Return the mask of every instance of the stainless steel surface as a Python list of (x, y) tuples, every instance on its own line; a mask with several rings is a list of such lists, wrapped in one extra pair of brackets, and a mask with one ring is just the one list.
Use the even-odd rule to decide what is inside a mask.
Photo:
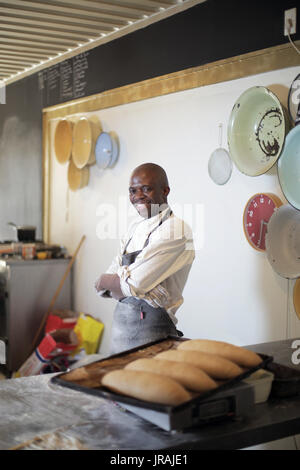
[[(5, 368), (10, 372), (18, 369), (31, 354), (31, 346), (43, 316), (47, 310), (60, 281), (65, 272), (69, 259), (29, 260), (22, 260), (14, 259), (6, 260), (0, 259), (0, 339), (6, 343), (6, 361)], [(72, 308), (72, 271), (64, 284), (56, 303), (55, 308)]]

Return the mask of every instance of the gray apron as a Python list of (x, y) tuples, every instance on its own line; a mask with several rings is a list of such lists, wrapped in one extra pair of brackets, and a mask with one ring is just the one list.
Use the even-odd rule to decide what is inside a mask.
[[(182, 333), (178, 331), (168, 314), (164, 308), (155, 308), (151, 306), (144, 300), (133, 297), (125, 297), (118, 302), (114, 312), (111, 343), (111, 354), (116, 354), (166, 337), (169, 335), (182, 336)], [(122, 265), (128, 266), (135, 262), (136, 258), (142, 250), (126, 253), (126, 249), (132, 239), (130, 238), (124, 249), (122, 257)], [(150, 232), (144, 244), (143, 249), (148, 245), (150, 236), (173, 212), (169, 210), (157, 226)]]

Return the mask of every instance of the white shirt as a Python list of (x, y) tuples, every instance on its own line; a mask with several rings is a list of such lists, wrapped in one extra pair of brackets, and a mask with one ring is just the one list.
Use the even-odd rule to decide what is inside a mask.
[[(183, 301), (182, 294), (195, 254), (191, 230), (186, 223), (172, 214), (159, 226), (159, 222), (169, 209), (167, 208), (162, 213), (147, 219), (139, 219), (131, 225), (125, 237), (121, 240), (119, 253), (114, 259), (106, 273), (117, 274), (120, 278), (120, 287), (125, 297), (132, 296), (144, 300), (152, 306), (156, 308), (160, 307), (165, 309), (174, 323), (178, 323), (175, 314)], [(122, 266), (122, 255), (129, 238), (132, 237), (126, 249), (127, 253), (142, 250), (134, 262), (128, 266)], [(148, 245), (143, 249), (144, 244), (148, 235), (155, 228), (157, 229), (150, 235)], [(101, 296), (104, 291), (98, 292)]]

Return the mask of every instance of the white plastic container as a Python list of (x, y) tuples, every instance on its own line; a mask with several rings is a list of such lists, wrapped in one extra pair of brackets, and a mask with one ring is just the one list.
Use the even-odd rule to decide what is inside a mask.
[(254, 391), (254, 399), (255, 403), (262, 403), (268, 400), (271, 390), (272, 384), (274, 377), (273, 373), (263, 369), (259, 369), (244, 380), (247, 383), (253, 385)]

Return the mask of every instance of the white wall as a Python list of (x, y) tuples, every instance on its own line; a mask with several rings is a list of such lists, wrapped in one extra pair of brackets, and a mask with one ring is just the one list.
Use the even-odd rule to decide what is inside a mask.
[[(88, 236), (77, 258), (75, 269), (75, 308), (100, 318), (105, 323), (105, 331), (100, 348), (101, 353), (108, 352), (111, 321), (115, 301), (103, 299), (95, 295), (94, 281), (108, 266), (118, 247), (117, 233), (115, 239), (98, 240), (96, 233), (97, 226), (102, 219), (97, 212), (101, 204), (107, 203), (118, 209), (127, 199), (129, 175), (135, 167), (144, 162), (155, 162), (166, 168), (171, 188), (169, 202), (174, 205), (201, 204), (204, 210), (203, 229), (204, 242), (202, 249), (198, 250), (184, 293), (185, 302), (178, 312), (179, 328), (190, 338), (203, 337), (226, 340), (241, 345), (277, 340), (286, 338), (287, 316), (290, 312), (288, 336), (294, 337), (300, 334), (300, 325), (291, 304), (288, 308), (288, 281), (277, 275), (270, 266), (264, 253), (257, 252), (248, 245), (243, 232), (242, 221), (244, 207), (249, 197), (257, 192), (272, 192), (278, 195), (286, 202), (281, 192), (275, 167), (265, 174), (258, 177), (249, 177), (242, 174), (234, 167), (231, 179), (225, 186), (218, 186), (209, 178), (207, 167), (210, 155), (219, 145), (219, 124), (223, 123), (223, 146), (227, 147), (226, 131), (231, 109), (242, 92), (255, 85), (266, 86), (276, 93), (282, 104), (286, 105), (288, 90), (294, 78), (300, 71), (299, 67), (295, 67), (195, 89), (103, 110), (96, 113), (99, 117), (104, 131), (116, 131), (120, 142), (120, 153), (118, 162), (113, 169), (100, 170), (96, 165), (91, 167), (89, 186), (69, 195), (69, 220), (66, 222), (67, 190), (67, 165), (58, 165), (52, 149), (51, 218), (50, 242), (65, 245), (72, 255), (83, 233)], [(117, 219), (112, 228), (122, 229)], [(56, 123), (52, 121), (52, 143)], [(202, 234), (197, 225), (196, 230)]]

